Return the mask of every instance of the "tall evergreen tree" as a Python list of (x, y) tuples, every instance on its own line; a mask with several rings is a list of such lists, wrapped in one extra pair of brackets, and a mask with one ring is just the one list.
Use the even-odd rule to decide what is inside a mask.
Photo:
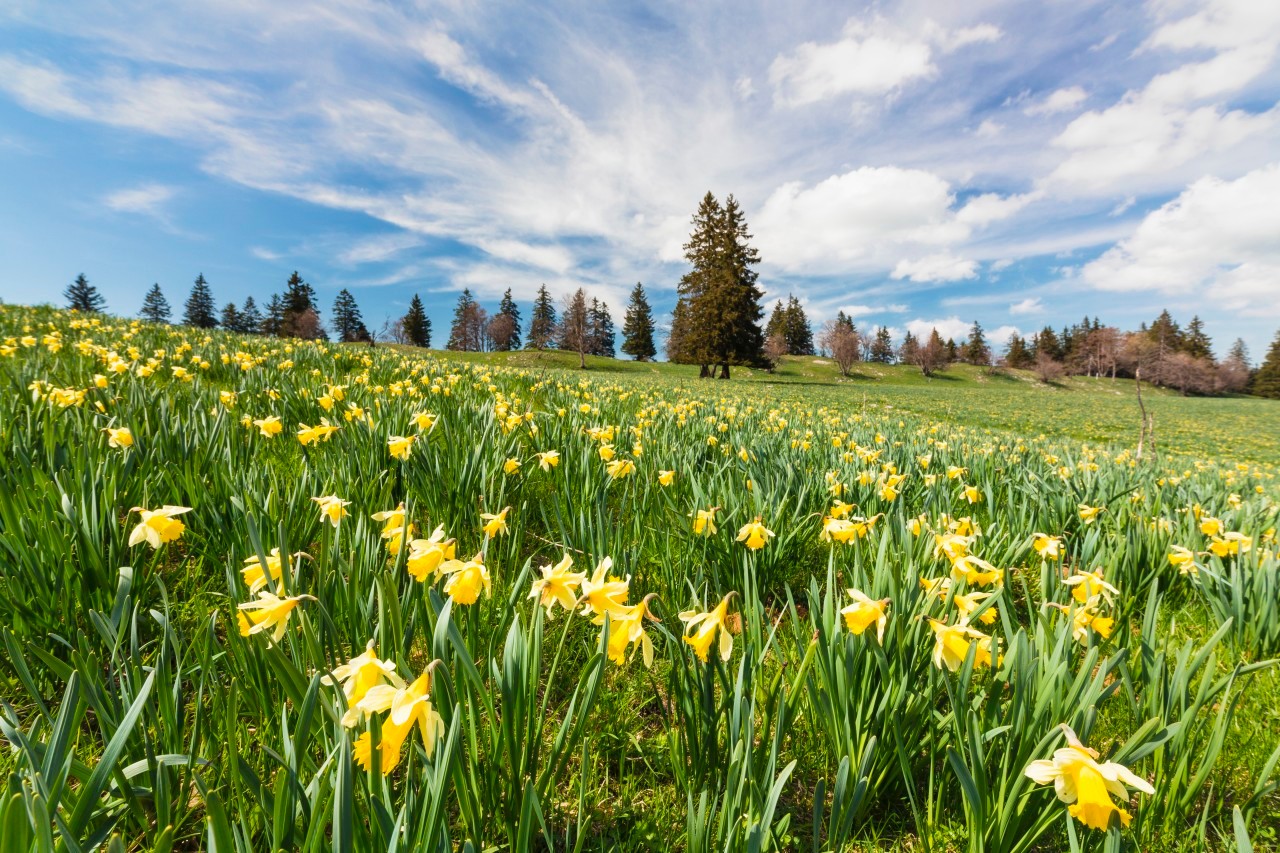
[(535, 300), (532, 317), (527, 340), (525, 344), (526, 348), (543, 349), (553, 347), (555, 342), (557, 326), (557, 320), (556, 309), (545, 284), (541, 284)]
[(1032, 355), (1034, 359), (1042, 355), (1055, 361), (1061, 361), (1063, 354), (1062, 348), (1057, 334), (1051, 327), (1046, 325), (1037, 335), (1034, 340)]
[(1213, 361), (1212, 344), (1211, 340), (1205, 331), (1203, 322), (1197, 315), (1192, 318), (1185, 332), (1184, 339), (1183, 351), (1195, 358)]
[(787, 345), (788, 352), (793, 355), (812, 355), (814, 351), (814, 340), (812, 330), (806, 314), (798, 298), (792, 295), (789, 299), (784, 314), (784, 323), (783, 332)]
[(283, 297), (283, 308), (280, 334), (284, 337), (298, 337), (306, 339), (326, 337), (319, 321), (320, 314), (313, 286), (301, 278), (296, 269), (288, 279)]
[(68, 309), (84, 313), (100, 313), (105, 310), (106, 304), (105, 300), (94, 286), (89, 283), (85, 275), (81, 273), (64, 291), (64, 295), (68, 302)]
[(566, 296), (562, 308), (560, 322), (558, 326), (558, 336), (557, 345), (559, 349), (579, 353), (579, 368), (586, 368), (585, 356), (590, 352), (591, 342), (591, 334), (590, 313), (583, 288), (578, 288), (573, 294)]
[(360, 310), (352, 294), (345, 287), (339, 293), (335, 299), (332, 311), (334, 328), (338, 336), (338, 340), (345, 343), (370, 341), (371, 337), (362, 317)]
[(459, 296), (455, 310), (449, 338), (446, 344), (446, 349), (454, 351), (479, 351), (478, 341), (474, 340), (472, 326), (476, 303), (469, 289), (465, 288)]
[(613, 321), (607, 305), (594, 297), (588, 310), (589, 345), (588, 353), (593, 355), (611, 358), (615, 357), (616, 339)]
[(657, 355), (653, 337), (654, 327), (652, 311), (642, 284), (638, 281), (633, 290), (624, 320), (622, 352), (639, 361), (651, 360)]
[(782, 339), (785, 343), (787, 319), (786, 308), (782, 300), (777, 299), (765, 327), (765, 337)]
[(709, 376), (713, 365), (719, 366), (721, 378), (728, 378), (730, 364), (754, 364), (763, 361), (764, 335), (758, 323), (764, 314), (759, 302), (764, 293), (757, 286), (759, 254), (750, 244), (751, 237), (742, 210), (731, 194), (723, 207), (708, 191), (694, 216), (690, 240), (685, 246), (685, 257), (692, 268), (681, 280), (679, 287), (680, 297), (673, 323), (672, 336), (679, 346), (668, 345), (669, 356), (678, 362), (701, 364), (701, 376)]
[(211, 290), (202, 273), (199, 274), (187, 299), (184, 308), (183, 325), (204, 329), (215, 328), (218, 324), (218, 320), (215, 314), (216, 309)]
[(498, 351), (509, 351), (519, 349), (521, 345), (521, 319), (519, 309), (512, 296), (512, 292), (509, 287), (505, 292), (500, 303), (498, 313), (495, 318), (498, 322), (493, 325), (494, 332), (493, 348)]
[(400, 322), (405, 338), (409, 344), (424, 348), (430, 348), (431, 324), (419, 295), (415, 293), (411, 301), (407, 312)]
[(155, 283), (145, 296), (140, 315), (144, 320), (159, 324), (166, 324), (170, 322), (171, 316), (171, 308), (158, 283)]
[(278, 337), (282, 335), (284, 319), (284, 302), (279, 294), (272, 294), (263, 317), (260, 329), (262, 334), (274, 337)]
[(976, 319), (971, 328), (965, 350), (965, 360), (972, 364), (983, 366), (989, 365), (991, 361), (991, 351), (986, 341), (984, 331)]
[(894, 355), (891, 335), (887, 327), (881, 325), (877, 330), (871, 349), (871, 361), (878, 363), (887, 364), (892, 362)]
[(1276, 334), (1271, 344), (1263, 363), (1254, 376), (1250, 389), (1251, 393), (1263, 397), (1275, 399), (1280, 399), (1280, 330)]
[(219, 320), (219, 324), (224, 330), (237, 333), (243, 331), (243, 323), (240, 312), (234, 302), (229, 302), (223, 308)]
[(1025, 340), (1020, 336), (1015, 334), (1010, 337), (1008, 342), (1005, 357), (1005, 364), (1011, 369), (1029, 369), (1035, 364), (1035, 359), (1027, 347)]
[(260, 334), (263, 321), (263, 317), (257, 306), (253, 296), (247, 296), (244, 302), (240, 314), (242, 327), (241, 331), (250, 334)]

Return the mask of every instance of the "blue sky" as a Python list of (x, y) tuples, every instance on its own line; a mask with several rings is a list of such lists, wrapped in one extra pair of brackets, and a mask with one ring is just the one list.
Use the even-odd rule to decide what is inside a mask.
[(83, 270), (117, 313), (133, 314), (153, 281), (180, 307), (196, 274), (203, 271), (220, 303), (276, 292), (294, 268), (315, 285), (325, 314), (339, 288), (350, 288), (373, 328), (423, 294), (440, 341), (458, 291), (468, 286), (492, 307), (508, 286), (525, 309), (542, 281), (557, 295), (583, 285), (621, 317), (630, 286), (642, 280), (660, 312), (672, 308), (690, 216), (706, 190), (741, 201), (764, 261), (760, 273), (769, 297), (800, 295), (816, 325), (843, 308), (861, 324), (960, 336), (975, 318), (997, 339), (1090, 316), (1131, 328), (1167, 307), (1184, 323), (1199, 312), (1221, 353), (1239, 335), (1260, 359), (1280, 320), (1280, 3), (1237, 0), (1127, 2), (665, 3), (313, 2), (48, 2), (5, 0), (0, 18), (0, 299), (51, 302)]

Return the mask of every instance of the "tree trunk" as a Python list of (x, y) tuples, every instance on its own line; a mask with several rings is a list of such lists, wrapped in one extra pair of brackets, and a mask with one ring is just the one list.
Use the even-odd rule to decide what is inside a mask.
[(586, 369), (585, 354), (585, 350), (580, 349), (578, 352), (580, 360), (579, 369)]
[(709, 368), (708, 364), (701, 364), (700, 369), (699, 378), (709, 378), (711, 374)]
[(730, 371), (728, 363), (722, 363), (720, 366), (720, 373), (718, 378), (721, 379), (726, 380), (730, 378)]

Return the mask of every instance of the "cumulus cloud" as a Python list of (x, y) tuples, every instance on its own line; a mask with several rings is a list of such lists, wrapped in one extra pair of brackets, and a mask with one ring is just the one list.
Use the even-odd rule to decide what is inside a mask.
[(1132, 235), (1082, 268), (1081, 278), (1098, 289), (1110, 291), (1151, 291), (1169, 295), (1192, 296), (1237, 310), (1245, 308), (1275, 313), (1280, 307), (1276, 297), (1280, 273), (1280, 204), (1280, 162), (1254, 171), (1230, 182), (1211, 177), (1199, 179), (1173, 200), (1147, 215)]
[(933, 61), (937, 51), (950, 51), (972, 44), (997, 40), (1001, 34), (997, 27), (985, 24), (949, 32), (929, 22), (913, 33), (880, 17), (868, 22), (853, 17), (846, 23), (840, 40), (826, 43), (805, 42), (789, 54), (778, 56), (770, 66), (769, 75), (778, 103), (799, 106), (843, 95), (870, 97), (887, 95), (910, 83), (933, 77), (939, 71)]
[(928, 320), (918, 318), (906, 323), (907, 330), (920, 339), (928, 339), (933, 329), (937, 330), (943, 341), (952, 339), (958, 342), (967, 337), (971, 327), (972, 323), (955, 316), (945, 318)]
[(890, 275), (894, 279), (906, 279), (917, 282), (937, 282), (952, 281), (976, 278), (976, 261), (945, 253), (939, 253), (911, 260), (903, 259), (896, 264)]
[(1023, 315), (1032, 315), (1044, 313), (1046, 309), (1042, 301), (1039, 297), (1029, 297), (1018, 302), (1010, 304), (1009, 309), (1009, 313), (1014, 316)]
[(1039, 116), (1050, 115), (1075, 109), (1087, 99), (1087, 93), (1080, 85), (1056, 90), (1043, 100), (1030, 105), (1024, 109), (1024, 113), (1030, 116)]

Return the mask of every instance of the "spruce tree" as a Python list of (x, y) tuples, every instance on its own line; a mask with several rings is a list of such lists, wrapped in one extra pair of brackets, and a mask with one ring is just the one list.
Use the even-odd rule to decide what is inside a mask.
[(610, 358), (615, 357), (616, 339), (613, 322), (607, 304), (593, 297), (588, 310), (588, 354)]
[(971, 328), (965, 351), (965, 359), (972, 364), (982, 366), (990, 365), (991, 360), (991, 351), (986, 341), (984, 331), (976, 319)]
[(709, 376), (711, 363), (715, 357), (712, 333), (718, 322), (715, 300), (711, 296), (718, 278), (723, 277), (726, 271), (720, 259), (724, 211), (712, 193), (707, 191), (693, 217), (693, 226), (689, 241), (684, 246), (684, 255), (692, 269), (681, 278), (678, 287), (679, 296), (673, 318), (671, 334), (668, 343), (668, 359), (674, 362), (700, 365), (700, 376)]
[(905, 364), (915, 364), (917, 360), (920, 349), (920, 345), (918, 340), (911, 331), (907, 331), (900, 347), (898, 356), (900, 361)]
[(765, 335), (766, 339), (773, 338), (780, 338), (785, 342), (786, 336), (787, 316), (785, 307), (781, 299), (776, 301), (765, 327)]
[(784, 312), (783, 334), (787, 344), (788, 352), (793, 355), (812, 355), (814, 351), (813, 333), (806, 314), (798, 298), (789, 295), (787, 306)]
[(145, 296), (140, 315), (144, 320), (159, 324), (168, 324), (171, 318), (171, 309), (158, 283), (155, 283)]
[(1056, 361), (1061, 361), (1063, 354), (1057, 333), (1049, 326), (1045, 326), (1035, 338), (1032, 352), (1033, 360), (1042, 355)]
[(332, 312), (334, 327), (340, 342), (349, 343), (370, 341), (371, 337), (363, 321), (362, 315), (354, 298), (350, 292), (344, 288), (339, 293), (335, 299)]
[(888, 364), (893, 361), (894, 353), (891, 336), (887, 327), (881, 325), (876, 332), (875, 339), (871, 349), (871, 360), (877, 363)]
[(419, 296), (415, 293), (410, 303), (409, 309), (401, 321), (401, 327), (406, 339), (409, 344), (424, 348), (430, 348), (431, 323), (426, 314), (422, 301)]
[(247, 296), (240, 311), (241, 331), (247, 334), (260, 334), (263, 321), (263, 317), (252, 296)]
[(622, 352), (639, 361), (651, 360), (657, 355), (653, 337), (654, 326), (651, 308), (641, 283), (637, 282), (633, 290), (624, 320)]
[(272, 294), (261, 323), (260, 332), (265, 335), (277, 337), (282, 335), (284, 316), (284, 302), (279, 294)]
[(241, 316), (234, 302), (228, 302), (222, 310), (219, 323), (224, 330), (231, 332), (240, 332), (242, 328)]
[(1277, 331), (1262, 365), (1254, 375), (1250, 390), (1254, 395), (1275, 399), (1280, 399), (1280, 331)]
[(283, 306), (280, 335), (284, 337), (316, 338), (324, 336), (319, 323), (319, 314), (314, 287), (300, 277), (299, 273), (295, 270), (288, 279), (283, 297)]
[(562, 350), (579, 353), (579, 368), (585, 369), (586, 365), (585, 356), (589, 353), (592, 342), (592, 332), (590, 320), (590, 313), (583, 288), (579, 288), (572, 294), (565, 297), (559, 325), (557, 347)]
[(519, 349), (521, 344), (521, 321), (519, 309), (512, 296), (512, 291), (508, 287), (502, 298), (494, 327), (496, 333), (492, 344), (495, 351), (509, 351)]
[(199, 274), (187, 299), (184, 308), (183, 325), (205, 329), (213, 328), (218, 325), (214, 300), (208, 284), (203, 275)]
[(544, 283), (539, 288), (534, 304), (533, 312), (527, 340), (525, 344), (526, 348), (532, 348), (540, 350), (554, 346), (557, 327), (557, 316), (555, 306)]
[(449, 338), (446, 345), (446, 350), (457, 351), (479, 351), (478, 341), (473, 340), (472, 327), (472, 316), (477, 305), (470, 291), (467, 287), (459, 296), (455, 310)]
[(1203, 322), (1197, 315), (1192, 318), (1185, 332), (1183, 351), (1195, 358), (1213, 361), (1212, 343), (1205, 331)]
[(1005, 364), (1011, 369), (1030, 369), (1034, 364), (1034, 359), (1027, 347), (1025, 340), (1020, 336), (1015, 334), (1010, 337), (1008, 342), (1005, 357)]
[(102, 313), (106, 307), (105, 300), (94, 286), (89, 283), (85, 275), (81, 273), (64, 291), (64, 295), (68, 302), (68, 308), (75, 311), (85, 313)]

